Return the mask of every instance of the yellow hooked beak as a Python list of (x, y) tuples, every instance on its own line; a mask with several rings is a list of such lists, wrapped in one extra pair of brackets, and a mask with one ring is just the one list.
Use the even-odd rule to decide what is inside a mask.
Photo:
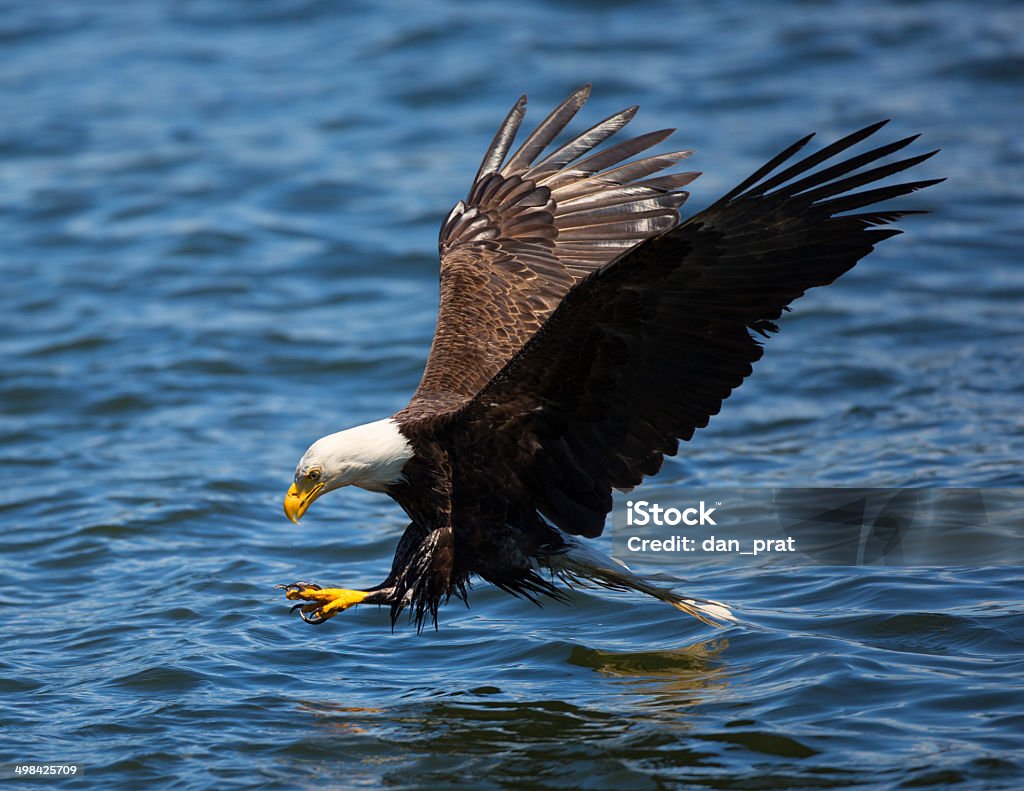
[(302, 488), (297, 482), (291, 485), (284, 499), (284, 511), (289, 520), (297, 524), (313, 501), (322, 493), (325, 483), (321, 481), (308, 488)]

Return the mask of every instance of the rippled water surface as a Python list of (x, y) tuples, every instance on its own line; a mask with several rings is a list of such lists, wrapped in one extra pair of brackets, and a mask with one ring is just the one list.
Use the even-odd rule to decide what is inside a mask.
[(1024, 774), (1022, 568), (681, 568), (686, 590), (732, 602), (753, 625), (715, 631), (640, 596), (578, 592), (570, 606), (534, 607), (479, 584), (467, 609), (449, 605), (436, 632), (390, 631), (386, 613), (365, 608), (312, 629), (289, 615), (273, 584), (305, 578), (357, 586), (381, 580), (405, 521), (390, 500), (350, 490), (322, 500), (297, 530), (279, 507), (298, 455), (316, 436), (398, 410), (416, 384), (434, 327), (437, 224), (466, 188), (498, 120), (520, 92), (531, 94), (533, 120), (583, 81), (596, 85), (584, 125), (638, 102), (641, 131), (672, 125), (702, 171), (687, 211), (707, 204), (784, 145), (812, 129), (829, 138), (889, 116), (893, 137), (919, 132), (942, 153), (921, 169), (949, 181), (904, 202), (928, 210), (839, 283), (799, 302), (750, 380), (658, 480), (725, 486), (1024, 486), (1022, 241), (1024, 16), (1019, 3), (459, 3), (281, 2), (0, 4), (0, 477), (0, 761), (79, 761), (87, 774), (67, 786), (180, 788), (398, 786), (657, 788), (688, 784), (721, 788), (964, 786), (1020, 788)]

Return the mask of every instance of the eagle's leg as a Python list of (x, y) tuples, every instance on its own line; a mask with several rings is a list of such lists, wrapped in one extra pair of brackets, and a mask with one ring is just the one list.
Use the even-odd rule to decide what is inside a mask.
[(307, 604), (296, 604), (291, 611), (298, 609), (303, 620), (312, 624), (320, 624), (349, 608), (364, 601), (371, 593), (340, 588), (324, 588), (314, 583), (300, 581), (287, 585), (279, 585), (275, 587), (284, 590), (287, 600), (311, 602)]

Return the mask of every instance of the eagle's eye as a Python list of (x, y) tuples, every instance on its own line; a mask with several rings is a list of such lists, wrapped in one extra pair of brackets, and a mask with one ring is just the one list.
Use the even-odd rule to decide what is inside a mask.
[(311, 469), (307, 474), (307, 476), (310, 480), (315, 481), (319, 480), (321, 476), (321, 471), (318, 469)]

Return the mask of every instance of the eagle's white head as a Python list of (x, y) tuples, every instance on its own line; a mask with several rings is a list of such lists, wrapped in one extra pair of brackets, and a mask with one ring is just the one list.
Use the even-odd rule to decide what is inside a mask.
[(335, 433), (319, 439), (309, 447), (297, 465), (293, 482), (285, 498), (284, 510), (290, 520), (297, 523), (313, 501), (325, 493), (344, 486), (353, 485), (372, 491), (385, 491), (386, 487), (402, 480), (402, 469), (414, 453), (411, 444), (401, 432), (396, 421), (389, 418)]

